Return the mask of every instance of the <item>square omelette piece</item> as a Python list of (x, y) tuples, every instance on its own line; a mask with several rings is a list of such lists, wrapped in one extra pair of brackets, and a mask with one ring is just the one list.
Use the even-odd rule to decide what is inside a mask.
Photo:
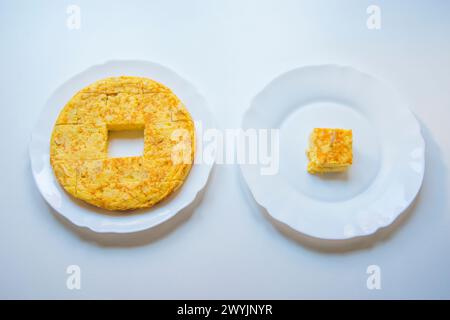
[(137, 197), (135, 193), (139, 191), (136, 187), (142, 182), (142, 159), (138, 157), (127, 157), (123, 158), (111, 158), (100, 160), (84, 160), (78, 169), (77, 186), (77, 197), (94, 205), (112, 210), (118, 210), (132, 206), (136, 206)]
[(178, 121), (188, 121), (192, 119), (182, 103), (176, 96), (172, 94), (162, 93), (152, 93), (143, 95), (142, 106), (147, 121), (157, 122)]
[(317, 173), (336, 172), (344, 171), (353, 163), (353, 156), (352, 145), (353, 141), (352, 130), (336, 128), (314, 128), (310, 136), (309, 148), (307, 151), (307, 156), (309, 160), (307, 168), (308, 172), (313, 174)]
[(144, 113), (142, 103), (142, 94), (117, 93), (119, 94), (112, 94), (108, 95), (107, 104), (107, 110), (104, 119), (110, 130), (139, 130), (144, 128), (145, 124)]
[(107, 157), (108, 131), (106, 125), (99, 126), (91, 125), (57, 125), (54, 129), (52, 136), (50, 148), (51, 160), (76, 160), (99, 159), (103, 159)]
[(96, 93), (88, 93), (80, 91), (67, 103), (58, 118), (56, 124), (59, 125), (73, 124), (92, 123), (97, 123), (99, 124), (103, 122), (102, 118), (106, 110), (106, 104), (107, 98), (106, 94)]
[(143, 93), (166, 93), (170, 94), (171, 92), (168, 88), (161, 84), (153, 80), (146, 78), (141, 78), (142, 89)]
[(165, 122), (158, 122), (153, 125), (147, 125), (144, 130), (144, 157), (147, 158), (157, 159), (176, 158), (178, 163), (191, 163), (192, 165), (195, 146), (194, 125), (192, 121), (167, 121)]

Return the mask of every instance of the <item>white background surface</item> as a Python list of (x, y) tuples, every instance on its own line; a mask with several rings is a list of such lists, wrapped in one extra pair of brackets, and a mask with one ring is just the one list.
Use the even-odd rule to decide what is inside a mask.
[[(449, 207), (450, 117), (450, 1), (376, 1), (382, 11), (382, 29), (377, 31), (366, 29), (366, 8), (372, 1), (115, 1), (2, 1), (0, 5), (0, 89), (2, 101), (0, 127), (2, 181), (0, 187), (0, 298), (450, 298), (450, 211)], [(155, 230), (127, 237), (99, 236), (73, 227), (55, 215), (42, 198), (32, 180), (27, 150), (31, 131), (45, 101), (54, 89), (68, 78), (92, 65), (111, 59), (143, 59), (157, 62), (170, 67), (189, 80), (204, 94), (215, 114), (222, 129), (238, 127), (251, 98), (276, 75), (301, 65), (331, 63), (348, 64), (378, 77), (399, 89), (421, 122), (427, 146), (426, 169), (423, 187), (415, 204), (395, 226), (361, 242), (339, 244), (319, 243), (279, 229), (258, 209), (243, 183), (237, 166), (216, 165), (203, 198), (172, 221)], [(66, 288), (66, 267), (72, 264), (80, 265), (82, 272), (82, 289), (74, 292)], [(69, 30), (66, 26), (66, 6), (77, 3), (81, 8), (81, 30)], [(368, 290), (366, 268), (373, 263), (381, 267), (381, 290)]]

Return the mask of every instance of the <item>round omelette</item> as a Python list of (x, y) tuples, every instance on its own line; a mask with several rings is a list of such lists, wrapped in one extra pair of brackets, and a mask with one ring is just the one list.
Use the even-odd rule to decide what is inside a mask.
[[(178, 98), (170, 89), (159, 83), (150, 79), (137, 77), (122, 76), (102, 79), (84, 88), (74, 95), (61, 111), (54, 127), (50, 145), (50, 161), (57, 179), (66, 191), (72, 195), (93, 205), (110, 210), (128, 210), (151, 207), (171, 194), (183, 184), (193, 163), (195, 150), (195, 128), (190, 114)], [(108, 132), (115, 130), (144, 130), (144, 151), (141, 157), (112, 158), (108, 156)]]

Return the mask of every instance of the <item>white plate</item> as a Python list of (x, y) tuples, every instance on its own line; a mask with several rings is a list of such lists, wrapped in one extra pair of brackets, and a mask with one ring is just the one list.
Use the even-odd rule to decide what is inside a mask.
[(110, 76), (130, 75), (148, 77), (156, 80), (171, 88), (187, 107), (196, 123), (197, 139), (197, 146), (201, 146), (202, 134), (198, 131), (214, 127), (213, 118), (204, 99), (193, 86), (174, 72), (158, 64), (141, 61), (111, 61), (103, 64), (94, 66), (73, 77), (58, 88), (51, 96), (45, 106), (33, 132), (29, 151), (34, 179), (41, 193), (48, 203), (58, 212), (76, 225), (88, 228), (96, 232), (106, 232), (123, 233), (134, 232), (150, 228), (162, 223), (190, 204), (205, 186), (214, 161), (201, 161), (202, 156), (213, 160), (214, 147), (204, 148), (210, 154), (206, 155), (197, 149), (195, 162), (187, 179), (181, 188), (173, 195), (152, 208), (139, 210), (132, 214), (112, 214), (108, 211), (97, 208), (73, 198), (65, 192), (56, 180), (49, 162), (49, 144), (52, 130), (58, 115), (64, 105), (78, 90), (95, 81)]
[[(397, 93), (374, 78), (349, 67), (326, 65), (299, 68), (279, 76), (263, 89), (253, 100), (243, 119), (243, 128), (275, 128), (280, 130), (279, 172), (274, 175), (260, 175), (260, 165), (240, 165), (243, 175), (256, 201), (266, 209), (273, 218), (306, 235), (324, 239), (344, 239), (372, 234), (378, 229), (392, 223), (411, 203), (419, 191), (424, 176), (424, 154), (425, 146), (418, 122)], [(354, 162), (347, 173), (330, 174), (321, 176), (306, 173), (307, 159), (305, 153), (307, 147), (309, 135), (314, 127), (337, 127), (353, 129), (354, 147)]]

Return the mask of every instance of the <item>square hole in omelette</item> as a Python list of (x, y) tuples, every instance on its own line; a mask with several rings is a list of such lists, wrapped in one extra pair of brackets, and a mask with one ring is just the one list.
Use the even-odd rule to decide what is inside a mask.
[(128, 157), (143, 156), (144, 152), (144, 129), (140, 130), (113, 130), (109, 131), (108, 138), (108, 158), (119, 158)]

